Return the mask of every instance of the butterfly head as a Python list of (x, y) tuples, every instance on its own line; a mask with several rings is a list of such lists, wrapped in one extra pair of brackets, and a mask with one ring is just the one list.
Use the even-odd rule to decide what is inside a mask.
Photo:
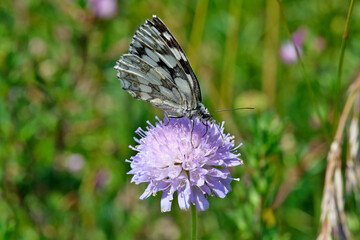
[(197, 114), (202, 120), (207, 121), (211, 119), (212, 117), (209, 112), (207, 108), (200, 102), (198, 102), (197, 107), (197, 112), (196, 112)]

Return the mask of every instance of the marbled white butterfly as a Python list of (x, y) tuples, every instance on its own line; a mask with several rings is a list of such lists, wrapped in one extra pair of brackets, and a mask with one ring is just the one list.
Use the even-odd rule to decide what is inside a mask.
[(152, 20), (147, 20), (135, 33), (130, 44), (129, 53), (122, 55), (114, 68), (118, 71), (117, 77), (121, 82), (122, 88), (130, 93), (134, 98), (143, 100), (149, 102), (155, 107), (171, 113), (177, 114), (180, 117), (186, 117), (190, 119), (197, 117), (205, 121), (211, 119), (212, 117), (202, 103), (200, 87), (197, 79), (182, 49), (179, 44), (163, 22), (158, 17), (154, 15)]

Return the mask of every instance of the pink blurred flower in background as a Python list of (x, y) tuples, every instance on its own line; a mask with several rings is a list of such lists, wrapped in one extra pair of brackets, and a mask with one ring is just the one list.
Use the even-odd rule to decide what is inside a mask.
[(108, 185), (111, 175), (112, 174), (108, 171), (104, 169), (100, 169), (97, 173), (95, 181), (95, 188), (98, 190), (102, 190)]
[(295, 45), (299, 52), (299, 55), (302, 56), (303, 54), (302, 46), (304, 41), (307, 36), (307, 30), (303, 27), (302, 27), (292, 34), (292, 38), (293, 42), (292, 43), (289, 39), (281, 45), (280, 52), (280, 57), (283, 63), (288, 64), (292, 64), (296, 63), (298, 59), (297, 56), (296, 50), (294, 46)]
[(312, 48), (318, 53), (319, 53), (325, 50), (327, 46), (327, 43), (324, 37), (320, 36), (317, 36), (312, 42)]
[(111, 18), (116, 15), (118, 7), (117, 1), (115, 0), (88, 0), (88, 5), (97, 18), (107, 19)]
[(84, 168), (85, 162), (84, 157), (80, 154), (71, 154), (66, 160), (66, 167), (68, 170), (69, 171), (74, 173), (78, 172)]

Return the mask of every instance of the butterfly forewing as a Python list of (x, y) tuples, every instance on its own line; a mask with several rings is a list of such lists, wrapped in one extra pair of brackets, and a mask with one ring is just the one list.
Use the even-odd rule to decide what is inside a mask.
[(153, 24), (153, 26), (161, 31), (161, 37), (167, 44), (170, 50), (173, 54), (184, 71), (189, 82), (194, 92), (197, 101), (200, 102), (202, 101), (200, 87), (198, 81), (188, 60), (184, 52), (179, 44), (163, 22), (159, 18), (155, 17), (154, 17), (152, 22), (149, 21), (150, 24)]
[(198, 109), (202, 109), (200, 88), (196, 77), (184, 53), (179, 44), (162, 21), (154, 15), (151, 21), (147, 20), (135, 33), (132, 39), (129, 50), (129, 54), (124, 54), (119, 60), (115, 68), (118, 72), (118, 77), (122, 84), (123, 89), (127, 91), (135, 98), (147, 101), (157, 108), (191, 118), (195, 115), (202, 116), (207, 116), (207, 110), (202, 112)]

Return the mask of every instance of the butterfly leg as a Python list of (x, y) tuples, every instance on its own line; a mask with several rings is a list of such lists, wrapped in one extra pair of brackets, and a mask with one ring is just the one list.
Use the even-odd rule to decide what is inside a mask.
[(166, 115), (167, 119), (168, 120), (166, 124), (164, 125), (167, 126), (170, 122), (171, 115), (170, 117), (167, 113)]
[(192, 138), (194, 126), (194, 121), (192, 118), (191, 121), (192, 125), (191, 130), (191, 139), (190, 137), (192, 147), (194, 148), (193, 141), (192, 143)]
[(168, 121), (165, 125), (166, 126), (170, 123), (170, 119), (173, 118), (182, 118), (185, 116), (171, 116), (167, 115)]
[(206, 126), (206, 130), (204, 134), (201, 136), (203, 137), (207, 134), (209, 125), (208, 125), (206, 121), (206, 123), (202, 122), (203, 125)]

